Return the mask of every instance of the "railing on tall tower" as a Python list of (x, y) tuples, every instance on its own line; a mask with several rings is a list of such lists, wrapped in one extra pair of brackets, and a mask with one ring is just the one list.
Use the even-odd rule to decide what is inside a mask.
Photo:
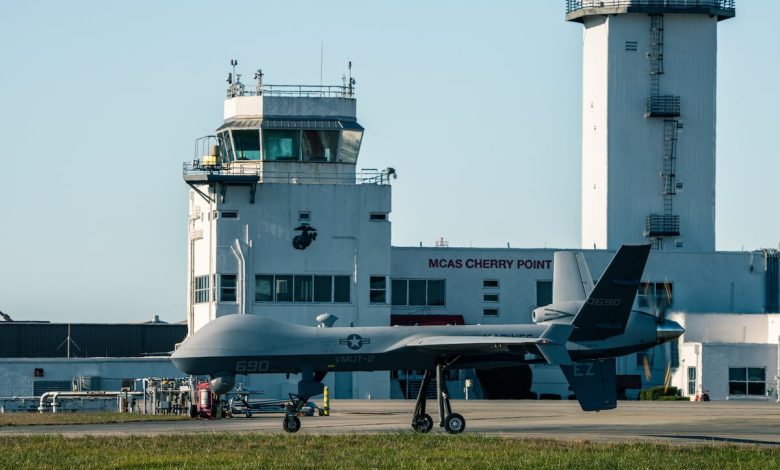
[(660, 14), (669, 13), (702, 13), (715, 16), (720, 20), (731, 18), (735, 16), (735, 0), (566, 0), (566, 20), (571, 21), (581, 21), (585, 16), (596, 15), (630, 13)]

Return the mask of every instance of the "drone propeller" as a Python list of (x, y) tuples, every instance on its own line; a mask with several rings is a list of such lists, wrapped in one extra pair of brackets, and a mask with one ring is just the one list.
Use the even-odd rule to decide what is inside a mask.
[[(667, 277), (664, 279), (662, 293), (657, 290), (658, 285), (650, 282), (644, 284), (644, 295), (650, 305), (652, 314), (656, 319), (657, 324), (663, 324), (665, 321), (666, 313), (672, 302), (672, 289)], [(652, 378), (652, 372), (650, 366), (654, 362), (656, 347), (655, 347), (643, 356), (643, 366), (645, 379), (648, 381)], [(666, 374), (664, 382), (665, 390), (668, 386), (671, 378), (671, 367), (670, 358), (666, 357), (667, 361)], [(651, 293), (651, 287), (653, 288)]]
[(667, 360), (667, 365), (664, 382), (664, 393), (665, 395), (669, 387), (671, 380), (671, 362)]
[[(661, 296), (657, 290), (658, 286), (652, 283), (645, 283), (644, 290), (645, 297), (650, 305), (652, 310), (652, 314), (656, 317), (657, 323), (662, 324), (665, 320), (666, 313), (672, 302), (672, 288), (667, 278), (665, 278), (663, 285), (663, 296)], [(654, 287), (653, 292), (649, 292), (651, 286)]]

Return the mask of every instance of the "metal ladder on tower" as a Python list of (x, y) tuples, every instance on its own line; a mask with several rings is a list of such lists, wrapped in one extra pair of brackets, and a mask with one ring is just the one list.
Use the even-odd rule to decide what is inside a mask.
[(665, 218), (673, 218), (673, 198), (676, 193), (676, 152), (678, 133), (680, 123), (676, 120), (670, 119), (664, 120), (663, 164), (661, 176), (663, 184), (664, 212)]
[(645, 118), (663, 118), (663, 141), (661, 178), (662, 186), (663, 210), (661, 214), (652, 214), (647, 217), (645, 223), (645, 236), (651, 238), (656, 249), (662, 249), (664, 237), (679, 236), (679, 216), (674, 215), (674, 197), (676, 193), (676, 166), (678, 131), (682, 126), (678, 119), (673, 119), (680, 115), (680, 98), (672, 95), (661, 95), (660, 84), (660, 79), (664, 72), (663, 50), (664, 46), (664, 19), (662, 14), (650, 14), (650, 44), (648, 55), (650, 80), (649, 85), (649, 92), (645, 112)]
[(663, 15), (657, 14), (650, 15), (651, 21), (651, 34), (650, 49), (648, 53), (650, 71), (650, 94), (651, 98), (657, 98), (660, 94), (660, 75), (664, 74), (663, 61)]

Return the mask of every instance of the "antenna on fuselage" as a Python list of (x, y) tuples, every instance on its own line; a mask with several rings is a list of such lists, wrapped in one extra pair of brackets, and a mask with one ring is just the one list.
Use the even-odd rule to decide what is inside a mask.
[(330, 313), (326, 312), (317, 316), (315, 319), (317, 322), (319, 328), (328, 328), (333, 326), (338, 319), (338, 317)]

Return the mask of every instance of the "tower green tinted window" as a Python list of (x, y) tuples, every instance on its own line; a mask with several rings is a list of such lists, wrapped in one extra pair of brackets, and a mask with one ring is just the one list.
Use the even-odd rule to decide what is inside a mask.
[(271, 161), (292, 161), (300, 159), (300, 131), (296, 130), (263, 130), (263, 146), (264, 160)]
[(235, 160), (260, 160), (260, 140), (259, 131), (255, 129), (256, 130), (231, 130), (235, 151)]

